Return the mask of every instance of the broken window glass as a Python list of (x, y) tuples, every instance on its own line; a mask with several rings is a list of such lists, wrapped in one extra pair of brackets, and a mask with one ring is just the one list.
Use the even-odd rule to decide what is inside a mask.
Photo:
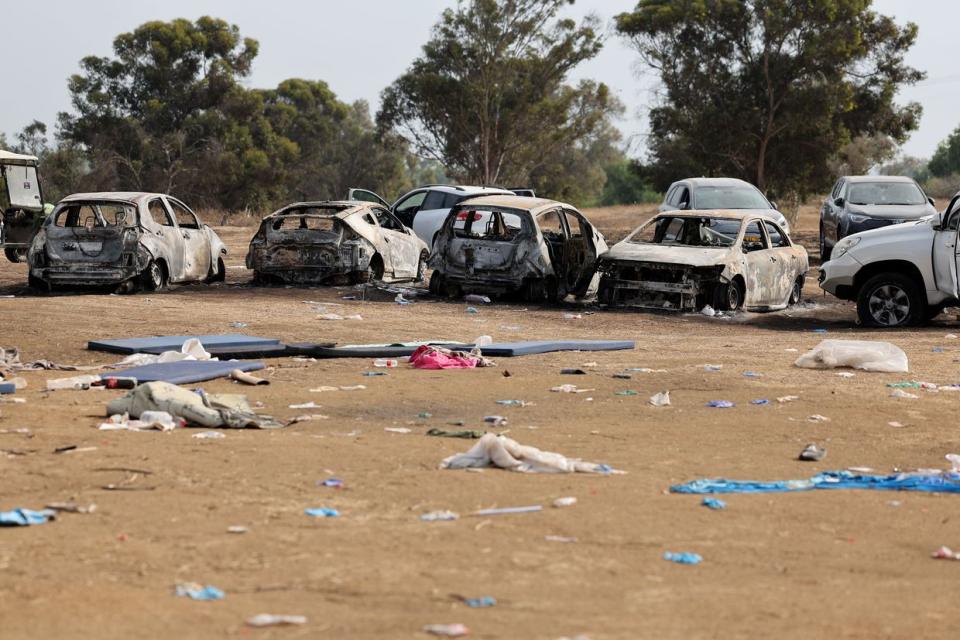
[(742, 244), (744, 252), (749, 252), (767, 249), (766, 241), (763, 235), (759, 221), (754, 220), (748, 224), (745, 230)]
[(149, 204), (147, 210), (149, 216), (155, 224), (163, 226), (174, 226), (171, 218), (165, 207), (160, 199), (154, 199)]
[(523, 220), (518, 214), (496, 210), (459, 210), (456, 215), (454, 222), (454, 232), (456, 237), (467, 238), (480, 238), (493, 241), (512, 241), (520, 232), (523, 228)]
[(640, 228), (629, 238), (629, 242), (641, 244), (660, 244), (674, 246), (712, 247), (730, 247), (735, 243), (741, 224), (741, 220), (730, 218), (698, 217), (665, 215), (656, 217)]

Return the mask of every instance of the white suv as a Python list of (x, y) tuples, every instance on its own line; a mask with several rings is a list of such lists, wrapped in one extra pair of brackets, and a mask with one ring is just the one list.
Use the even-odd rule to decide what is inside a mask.
[(492, 195), (515, 195), (514, 191), (500, 188), (486, 187), (442, 185), (427, 185), (413, 190), (400, 197), (391, 205), (374, 192), (363, 189), (350, 188), (347, 199), (375, 202), (387, 206), (390, 210), (404, 225), (413, 229), (416, 235), (432, 249), (435, 241), (450, 209), (464, 200), (474, 197)]
[(838, 241), (833, 248), (830, 260), (821, 266), (820, 287), (842, 299), (856, 301), (859, 319), (863, 325), (875, 327), (899, 327), (919, 324), (935, 317), (948, 305), (960, 304), (960, 291), (958, 285), (958, 224), (960, 220), (960, 194), (956, 194), (943, 214), (932, 215), (919, 220), (849, 235)]

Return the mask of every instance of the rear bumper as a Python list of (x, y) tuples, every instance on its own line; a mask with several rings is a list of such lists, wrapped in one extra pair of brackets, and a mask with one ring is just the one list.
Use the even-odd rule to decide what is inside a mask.
[(30, 275), (50, 284), (96, 285), (119, 284), (136, 277), (138, 273), (135, 267), (118, 267), (107, 265), (88, 265), (79, 264), (67, 266), (51, 266), (40, 268), (30, 268)]
[(465, 291), (478, 291), (507, 292), (517, 290), (524, 285), (525, 279), (500, 273), (475, 273), (470, 275), (445, 273), (444, 278), (447, 283), (456, 285)]

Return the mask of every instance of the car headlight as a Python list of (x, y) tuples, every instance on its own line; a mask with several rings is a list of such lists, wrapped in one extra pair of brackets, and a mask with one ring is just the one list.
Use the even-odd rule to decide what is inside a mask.
[(870, 216), (860, 214), (848, 213), (848, 217), (850, 222), (858, 223), (862, 223), (870, 219)]
[(831, 254), (831, 259), (839, 259), (853, 247), (860, 243), (861, 238), (857, 236), (849, 236), (842, 239), (835, 245)]

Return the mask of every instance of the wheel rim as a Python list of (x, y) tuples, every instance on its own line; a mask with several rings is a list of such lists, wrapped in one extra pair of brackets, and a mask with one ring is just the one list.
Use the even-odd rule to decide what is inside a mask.
[(897, 285), (885, 284), (874, 290), (868, 298), (868, 308), (872, 318), (880, 325), (889, 326), (897, 326), (905, 322), (910, 313), (910, 299), (906, 292)]
[(162, 284), (162, 271), (157, 263), (152, 263), (149, 274), (151, 283), (154, 288), (159, 288)]
[(740, 301), (740, 294), (739, 289), (735, 284), (731, 284), (728, 288), (728, 294), (727, 292), (728, 302), (728, 306), (731, 311), (735, 310), (739, 307)]
[(793, 290), (791, 298), (791, 302), (795, 304), (800, 301), (802, 294), (802, 285), (800, 281), (796, 281)]

